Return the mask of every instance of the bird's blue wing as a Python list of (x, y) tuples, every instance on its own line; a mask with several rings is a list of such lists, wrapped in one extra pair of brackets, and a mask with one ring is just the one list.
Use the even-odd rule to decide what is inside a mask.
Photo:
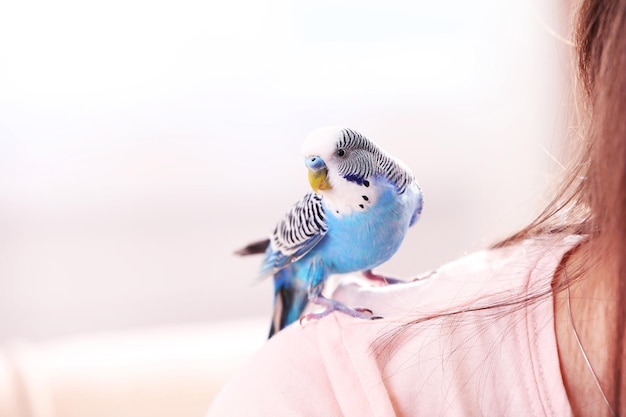
[(270, 244), (267, 250), (265, 260), (261, 272), (262, 276), (275, 272), (296, 261), (305, 255), (320, 242), (327, 232), (327, 225), (321, 197), (314, 193), (308, 193), (299, 201), (290, 210), (277, 225), (270, 239)]

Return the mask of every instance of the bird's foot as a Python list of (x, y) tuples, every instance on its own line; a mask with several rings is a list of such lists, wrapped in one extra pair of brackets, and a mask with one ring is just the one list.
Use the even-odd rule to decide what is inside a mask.
[(387, 277), (373, 273), (374, 272), (370, 269), (362, 272), (365, 278), (376, 283), (380, 285), (388, 285), (401, 283), (405, 283), (406, 281), (397, 278), (393, 278)]
[(318, 295), (310, 300), (313, 304), (321, 305), (325, 307), (325, 309), (319, 312), (309, 313), (300, 318), (300, 325), (308, 321), (321, 319), (333, 312), (337, 311), (359, 319), (370, 320), (382, 319), (382, 316), (373, 315), (372, 309), (364, 308), (351, 308), (338, 301)]

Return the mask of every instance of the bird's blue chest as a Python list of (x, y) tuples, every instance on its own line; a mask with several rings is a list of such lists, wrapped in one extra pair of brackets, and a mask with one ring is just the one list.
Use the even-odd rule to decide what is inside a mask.
[(328, 274), (346, 273), (374, 268), (389, 259), (398, 249), (408, 229), (412, 218), (417, 209), (417, 205), (421, 201), (412, 189), (407, 189), (402, 195), (398, 195), (394, 187), (383, 187), (376, 203), (372, 205), (365, 211), (354, 211), (348, 215), (338, 216), (326, 209), (327, 216), (328, 232), (316, 249), (314, 256), (322, 258)]

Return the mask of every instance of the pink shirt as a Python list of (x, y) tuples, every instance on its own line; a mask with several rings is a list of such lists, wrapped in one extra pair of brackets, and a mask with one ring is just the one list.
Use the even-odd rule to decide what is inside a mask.
[[(342, 286), (334, 296), (351, 306), (367, 307), (385, 319), (370, 321), (360, 320), (336, 313), (302, 327), (295, 324), (277, 334), (224, 389), (212, 405), (209, 416), (309, 416), (382, 416), (572, 416), (571, 410), (561, 376), (555, 336), (551, 281), (563, 255), (581, 240), (578, 236), (539, 238), (501, 249), (481, 251), (441, 267), (436, 273), (420, 281), (383, 287), (359, 286), (353, 283)], [(509, 303), (538, 294), (544, 294), (532, 303)], [(406, 326), (412, 321), (434, 315), (439, 317)], [(446, 316), (441, 314), (470, 308), (474, 310)], [(501, 307), (477, 309), (502, 303)]]

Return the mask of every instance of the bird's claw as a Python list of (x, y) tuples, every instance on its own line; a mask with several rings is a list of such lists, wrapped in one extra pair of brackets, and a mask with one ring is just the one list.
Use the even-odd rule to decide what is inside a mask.
[(308, 315), (303, 315), (305, 316), (300, 317), (299, 321), (299, 325), (302, 327), (304, 327), (303, 321), (304, 322), (308, 320)]
[(371, 309), (362, 307), (350, 308), (337, 301), (320, 296), (311, 299), (312, 303), (325, 306), (325, 309), (319, 312), (309, 313), (302, 316), (299, 320), (300, 325), (303, 326), (308, 321), (320, 319), (333, 312), (338, 311), (353, 317), (365, 320), (373, 320), (382, 319), (382, 316), (374, 315)]
[(329, 314), (335, 310), (331, 308), (330, 308), (317, 313), (309, 313), (305, 315), (303, 315), (299, 320), (300, 326), (304, 328), (304, 323), (314, 320), (318, 320), (324, 317)]
[[(359, 307), (355, 307), (354, 310), (361, 313), (366, 313), (370, 315), (369, 320), (377, 320), (382, 319), (385, 317), (378, 315), (374, 315), (373, 311), (371, 309), (367, 308)], [(366, 319), (368, 318), (362, 317)]]
[(386, 277), (381, 275), (376, 274), (371, 270), (366, 270), (362, 272), (363, 276), (369, 280), (382, 286), (403, 283), (407, 282), (397, 278)]

